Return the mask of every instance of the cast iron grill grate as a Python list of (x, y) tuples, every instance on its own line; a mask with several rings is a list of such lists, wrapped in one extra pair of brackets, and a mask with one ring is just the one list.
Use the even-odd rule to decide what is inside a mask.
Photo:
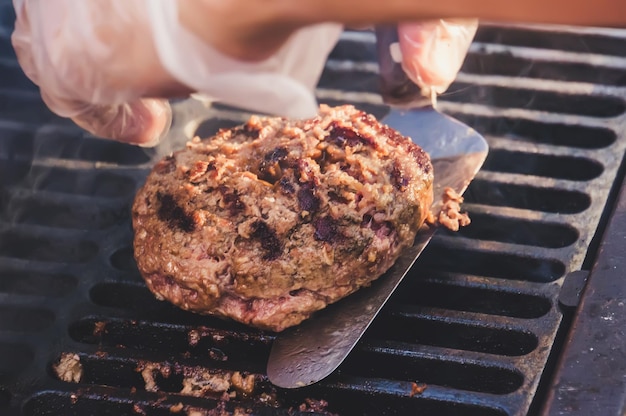
[[(46, 110), (35, 89), (21, 73), (10, 46), (11, 4), (2, 0), (0, 10), (0, 414), (39, 415), (171, 415), (182, 402), (181, 414), (208, 414), (211, 409), (281, 415), (316, 412), (314, 403), (299, 409), (309, 399), (328, 401), (327, 411), (343, 415), (428, 414), (463, 416), (498, 416), (527, 414), (562, 318), (556, 299), (565, 273), (581, 268), (622, 160), (626, 143), (624, 105), (626, 94), (626, 37), (620, 33), (588, 30), (575, 36), (567, 29), (484, 26), (480, 31), (458, 80), (441, 101), (441, 109), (485, 133), (492, 149), (484, 169), (466, 192), (466, 206), (475, 222), (457, 235), (440, 231), (352, 355), (331, 378), (308, 388), (292, 391), (274, 389), (263, 374), (273, 335), (230, 323), (186, 313), (153, 298), (144, 285), (132, 260), (129, 203), (152, 163), (170, 149), (145, 150), (93, 138)], [(331, 56), (318, 87), (319, 100), (331, 104), (352, 103), (381, 117), (386, 111), (377, 93), (374, 37), (368, 32), (346, 32)], [(229, 389), (235, 395), (225, 402), (219, 393), (200, 398), (189, 382), (231, 380), (234, 373), (256, 376), (255, 393)], [(246, 120), (246, 114), (216, 105), (197, 130), (202, 136)], [(60, 362), (80, 364), (80, 380), (70, 367), (63, 382), (53, 367)], [(183, 138), (171, 138), (177, 147)]]

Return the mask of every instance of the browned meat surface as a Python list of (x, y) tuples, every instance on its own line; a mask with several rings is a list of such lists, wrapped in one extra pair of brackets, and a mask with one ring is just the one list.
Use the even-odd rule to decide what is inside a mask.
[(194, 139), (187, 146), (157, 164), (138, 193), (133, 206), (134, 248), (138, 266), (149, 287), (159, 299), (165, 299), (184, 309), (233, 319), (256, 327), (278, 331), (300, 323), (314, 312), (348, 295), (382, 275), (394, 262), (405, 247), (411, 245), (432, 204), (433, 169), (428, 155), (408, 138), (381, 124), (372, 116), (348, 106), (332, 108), (321, 106), (319, 116), (308, 120), (253, 117), (243, 126), (218, 132), (216, 136), (207, 140)]

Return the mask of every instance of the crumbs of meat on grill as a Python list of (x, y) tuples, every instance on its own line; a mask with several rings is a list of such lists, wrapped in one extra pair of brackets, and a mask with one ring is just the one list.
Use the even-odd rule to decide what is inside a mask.
[(383, 274), (412, 242), (429, 213), (433, 198), (433, 168), (428, 154), (410, 139), (378, 121), (371, 115), (347, 105), (333, 108), (322, 105), (316, 118), (301, 120), (253, 116), (244, 126), (220, 130), (214, 137), (194, 140), (156, 165), (137, 194), (133, 206), (134, 252), (138, 267), (148, 286), (158, 299), (167, 300), (184, 309), (232, 319), (264, 329), (279, 331), (299, 323), (313, 313), (369, 284)]
[(60, 380), (66, 382), (79, 383), (83, 374), (83, 367), (80, 361), (79, 355), (75, 353), (62, 353), (57, 363), (53, 364), (53, 369)]
[(461, 212), (461, 204), (463, 201), (463, 197), (449, 187), (445, 187), (442, 198), (443, 205), (437, 219), (439, 224), (453, 231), (458, 231), (462, 227), (469, 225), (471, 221), (467, 213)]

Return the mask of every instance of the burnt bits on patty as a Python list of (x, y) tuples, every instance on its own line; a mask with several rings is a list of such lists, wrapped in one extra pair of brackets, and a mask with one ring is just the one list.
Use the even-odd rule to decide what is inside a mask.
[(408, 138), (380, 123), (372, 116), (349, 106), (333, 107), (321, 106), (318, 117), (306, 120), (253, 117), (243, 126), (219, 131), (214, 137), (203, 140), (195, 138), (183, 149), (157, 163), (137, 195), (133, 206), (134, 250), (139, 269), (151, 291), (158, 297), (187, 310), (229, 318), (260, 328), (279, 331), (299, 323), (316, 311), (352, 293), (382, 275), (394, 262), (404, 248), (411, 245), (432, 204), (433, 169), (428, 155)]

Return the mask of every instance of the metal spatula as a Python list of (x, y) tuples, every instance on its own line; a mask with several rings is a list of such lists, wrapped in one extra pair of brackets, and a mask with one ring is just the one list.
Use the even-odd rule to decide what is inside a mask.
[[(299, 325), (281, 332), (273, 343), (267, 367), (267, 373), (271, 382), (279, 387), (294, 388), (312, 384), (328, 376), (340, 365), (357, 343), (432, 237), (436, 229), (424, 226), (417, 235), (414, 245), (405, 251), (388, 272), (371, 285), (319, 312), (315, 316)], [(434, 183), (435, 203), (432, 208), (433, 213), (437, 213), (441, 207), (439, 200), (445, 187), (452, 187), (459, 195), (463, 193), (482, 165), (488, 153), (488, 145), (482, 136), (467, 126), (438, 112), (431, 107), (408, 110), (393, 109), (382, 121), (389, 126), (410, 137), (430, 154), (433, 163), (435, 179)], [(402, 69), (390, 59), (381, 61), (381, 71), (392, 71), (397, 79), (386, 87), (397, 87), (395, 97), (400, 102), (408, 102), (404, 98), (411, 96), (411, 83), (403, 83)], [(378, 29), (379, 53), (385, 53), (394, 38), (394, 29)]]

